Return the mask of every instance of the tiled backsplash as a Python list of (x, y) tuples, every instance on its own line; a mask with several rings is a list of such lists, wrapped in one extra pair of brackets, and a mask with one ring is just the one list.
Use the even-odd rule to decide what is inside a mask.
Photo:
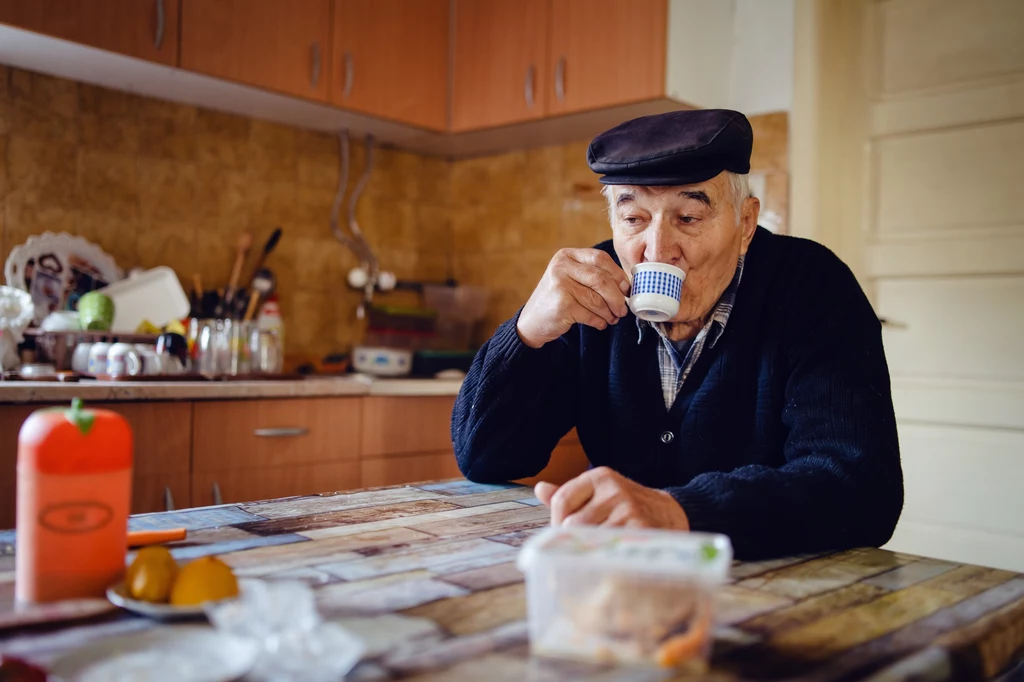
[[(225, 284), (240, 231), (252, 231), (257, 251), (275, 226), (284, 227), (284, 236), (269, 263), (277, 276), (290, 353), (311, 357), (351, 346), (362, 333), (353, 315), (360, 296), (345, 285), (345, 275), (356, 261), (331, 235), (328, 220), (338, 177), (338, 143), (333, 136), (142, 97), (0, 66), (0, 256), (35, 233), (65, 231), (91, 239), (113, 255), (122, 267), (170, 265), (186, 285), (198, 271), (208, 288)], [(491, 330), (525, 301), (557, 247), (593, 245), (610, 234), (596, 176), (585, 166), (585, 142), (454, 162), (389, 150), (376, 150), (374, 172), (356, 216), (385, 267), (404, 279), (442, 280), (449, 276), (491, 289), (493, 302), (486, 327)], [(785, 115), (755, 118), (755, 169), (770, 170), (767, 187), (784, 214), (786, 157)], [(355, 184), (363, 163), (362, 145), (353, 140), (350, 188)]]

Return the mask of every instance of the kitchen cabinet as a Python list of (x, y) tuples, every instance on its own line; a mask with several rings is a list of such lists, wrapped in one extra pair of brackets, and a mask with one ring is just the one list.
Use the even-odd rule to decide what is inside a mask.
[(455, 0), (452, 41), (452, 130), (457, 132), (498, 126), (541, 118), (545, 114), (549, 80), (547, 41), (551, 12), (550, 0), (487, 1), (474, 0)]
[(0, 406), (0, 529), (14, 528), (16, 512), (16, 497), (15, 492), (18, 434), (23, 423), (33, 411), (43, 406), (28, 405)]
[(572, 113), (658, 98), (664, 96), (667, 28), (667, 0), (552, 0), (551, 43), (549, 62), (549, 94), (546, 101), (548, 115)]
[(444, 130), (447, 124), (449, 0), (336, 0), (333, 23), (332, 66), (330, 102), (344, 108), (435, 130)]
[(298, 3), (287, 0), (182, 0), (181, 19), (181, 68), (305, 98), (326, 101), (328, 93), (331, 31), (331, 0), (304, 0)]
[(6, 24), (82, 44), (172, 66), (177, 65), (178, 58), (179, 0), (0, 0), (0, 23)]
[(400, 455), (446, 449), (452, 453), (450, 422), (456, 396), (404, 397), (382, 396), (371, 396), (364, 399), (364, 408), (361, 452), (363, 457), (374, 457)]
[(377, 487), (449, 478), (462, 477), (454, 455), (453, 448), (449, 448), (433, 452), (404, 455), (365, 458), (361, 460), (361, 487)]
[(202, 506), (225, 503), (252, 502), (271, 498), (345, 491), (360, 487), (359, 460), (345, 460), (338, 462), (302, 463), (270, 467), (238, 467), (223, 471), (194, 473), (192, 479), (192, 506)]
[(166, 502), (173, 500), (174, 508), (188, 507), (190, 503), (190, 476), (192, 421), (192, 406), (188, 403), (166, 402), (141, 402), (98, 405), (92, 406), (112, 410), (122, 415), (132, 429), (134, 444), (132, 514), (167, 510)]
[[(192, 420), (192, 407), (190, 403), (147, 402), (141, 403), (93, 404), (88, 407), (114, 410), (124, 417), (132, 429), (134, 442), (132, 513), (164, 511), (168, 493), (177, 508), (190, 506), (190, 471)], [(49, 405), (0, 405), (0, 528), (12, 528), (15, 523), (17, 440), (21, 426), (31, 413)]]
[(195, 404), (192, 450), (192, 505), (199, 505), (233, 501), (243, 501), (350, 488), (359, 485), (359, 453), (362, 405), (360, 398), (313, 398), (301, 399), (208, 402)]

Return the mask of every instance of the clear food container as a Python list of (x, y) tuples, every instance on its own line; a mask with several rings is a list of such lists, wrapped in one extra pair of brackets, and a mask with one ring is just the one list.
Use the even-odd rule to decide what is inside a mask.
[(534, 654), (582, 659), (604, 663), (637, 664), (690, 669), (696, 672), (706, 669), (712, 643), (714, 593), (727, 576), (732, 557), (732, 545), (725, 535), (595, 527), (549, 528), (525, 543), (517, 564), (526, 575), (528, 616), (531, 645)]

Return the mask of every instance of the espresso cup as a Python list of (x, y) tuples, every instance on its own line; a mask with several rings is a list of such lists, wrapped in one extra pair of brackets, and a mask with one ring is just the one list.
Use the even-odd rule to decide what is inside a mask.
[(142, 362), (142, 373), (148, 375), (159, 375), (163, 373), (163, 357), (156, 350), (155, 345), (140, 344), (136, 344), (135, 348), (139, 355)]
[(135, 376), (141, 374), (143, 370), (142, 360), (138, 352), (132, 345), (125, 343), (115, 343), (109, 348), (107, 359), (107, 374), (110, 376), (124, 376), (122, 375)]
[(88, 356), (87, 363), (87, 373), (95, 375), (101, 375), (106, 374), (108, 361), (108, 355), (111, 344), (104, 342), (98, 342), (91, 345)]
[(638, 318), (652, 322), (664, 322), (672, 319), (679, 311), (683, 283), (686, 276), (685, 272), (677, 267), (665, 263), (647, 262), (635, 265), (631, 270), (632, 282), (631, 294), (627, 304)]
[(89, 372), (89, 360), (90, 354), (93, 344), (88, 342), (81, 342), (75, 348), (72, 357), (71, 366), (73, 371), (79, 373), (85, 373)]

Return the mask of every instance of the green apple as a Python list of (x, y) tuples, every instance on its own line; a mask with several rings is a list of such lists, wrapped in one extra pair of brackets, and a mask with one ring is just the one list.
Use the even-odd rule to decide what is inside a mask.
[(109, 331), (113, 322), (115, 309), (114, 302), (107, 296), (97, 291), (85, 293), (79, 300), (77, 306), (79, 313), (79, 318), (81, 329), (89, 331)]

